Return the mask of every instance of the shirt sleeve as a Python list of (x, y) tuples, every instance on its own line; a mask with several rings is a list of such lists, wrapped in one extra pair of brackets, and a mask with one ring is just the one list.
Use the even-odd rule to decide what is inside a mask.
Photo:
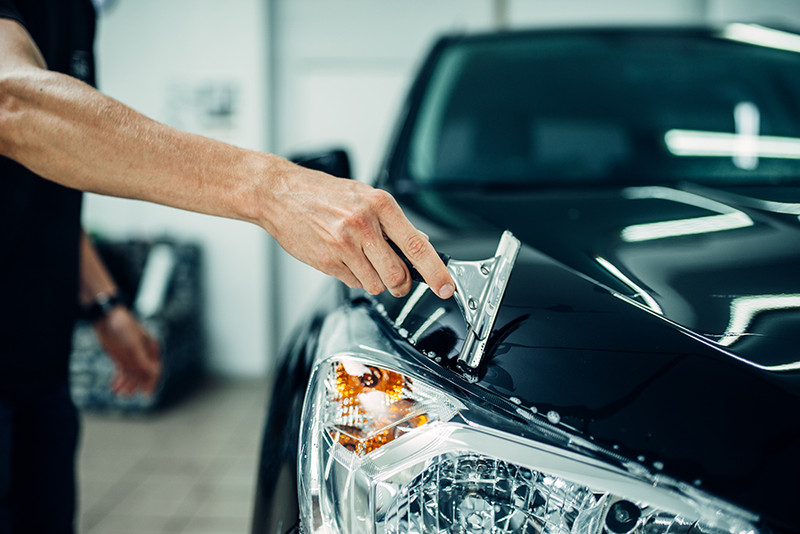
[(15, 20), (19, 22), (24, 25), (24, 20), (15, 5), (11, 0), (0, 0), (0, 18), (6, 18)]

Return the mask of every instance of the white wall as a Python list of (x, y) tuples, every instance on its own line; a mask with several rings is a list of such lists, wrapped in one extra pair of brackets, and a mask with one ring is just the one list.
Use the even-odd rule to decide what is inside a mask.
[(796, 28), (800, 28), (800, 0), (709, 0), (709, 16), (711, 20), (721, 22), (739, 21), (744, 22), (752, 22), (766, 24), (773, 24), (792, 25)]
[[(266, 5), (259, 0), (118, 0), (100, 19), (96, 50), (98, 58), (98, 86), (106, 93), (158, 120), (251, 148), (267, 149), (267, 61), (265, 28), (268, 22)], [(268, 284), (270, 245), (266, 234), (254, 226), (143, 203), (88, 195), (84, 210), (84, 224), (92, 229), (113, 237), (169, 235), (201, 243), (205, 254), (205, 273), (206, 321), (210, 369), (232, 375), (258, 375), (267, 372), (272, 320)], [(225, 120), (207, 123), (195, 97), (198, 88), (228, 86), (238, 94), (238, 108)]]
[(665, 1), (619, 0), (604, 1), (588, 0), (509, 0), (509, 19), (513, 26), (595, 25), (600, 24), (665, 24), (694, 23), (704, 21), (707, 0), (669, 0)]

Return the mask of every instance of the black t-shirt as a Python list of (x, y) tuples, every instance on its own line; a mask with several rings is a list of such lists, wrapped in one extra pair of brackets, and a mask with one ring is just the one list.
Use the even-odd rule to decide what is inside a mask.
[[(42, 179), (15, 162), (0, 156), (0, 393), (46, 386), (66, 379), (77, 301), (81, 196), (79, 192)], [(18, 21), (28, 30), (41, 51), (50, 70), (61, 72), (94, 84), (93, 46), (95, 15), (91, 0), (0, 0), (0, 17)]]

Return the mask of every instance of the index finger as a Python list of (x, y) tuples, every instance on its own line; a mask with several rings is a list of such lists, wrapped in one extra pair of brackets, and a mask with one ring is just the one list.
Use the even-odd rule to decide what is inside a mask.
[(394, 201), (392, 209), (381, 215), (382, 227), (385, 234), (400, 250), (413, 265), (431, 289), (441, 298), (446, 299), (451, 297), (454, 292), (454, 283), (445, 265), (425, 234), (415, 228), (405, 216), (398, 204)]

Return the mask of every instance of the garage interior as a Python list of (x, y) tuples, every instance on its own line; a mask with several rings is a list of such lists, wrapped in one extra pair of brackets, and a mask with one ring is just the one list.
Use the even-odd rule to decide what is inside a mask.
[[(350, 153), (356, 179), (372, 182), (388, 134), (419, 60), (440, 34), (557, 26), (714, 24), (735, 21), (773, 23), (800, 28), (800, 4), (795, 0), (604, 0), (242, 0), (97, 0), (100, 10), (96, 45), (98, 86), (105, 93), (161, 122), (235, 144), (288, 156), (305, 151), (342, 147)], [(160, 410), (85, 410), (80, 458), (80, 532), (88, 534), (165, 533), (245, 533), (249, 529), (261, 429), (272, 376), (281, 346), (291, 339), (292, 328), (332, 281), (288, 256), (264, 231), (251, 225), (128, 200), (86, 195), (83, 215), (85, 228), (108, 243), (134, 240), (167, 241), (195, 246), (201, 251), (199, 320), (203, 338), (202, 363), (205, 372), (190, 391)]]

